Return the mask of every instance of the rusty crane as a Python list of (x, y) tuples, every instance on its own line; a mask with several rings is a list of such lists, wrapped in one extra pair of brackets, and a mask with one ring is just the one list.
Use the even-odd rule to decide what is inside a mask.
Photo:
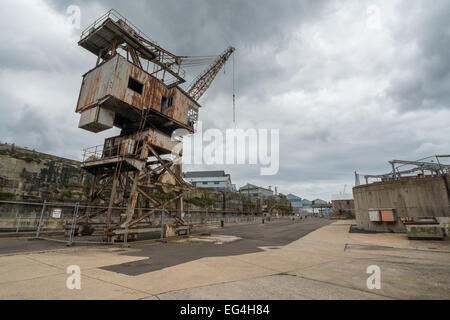
[(197, 102), (211, 85), (218, 73), (222, 68), (236, 49), (232, 47), (228, 47), (209, 67), (194, 80), (194, 82), (188, 90), (188, 94)]
[[(192, 187), (183, 180), (181, 159), (182, 149), (180, 142), (172, 139), (172, 133), (180, 128), (194, 134), (200, 106), (198, 102), (235, 49), (230, 47), (196, 78), (187, 92), (179, 86), (185, 82), (183, 64), (191, 58), (178, 56), (162, 48), (116, 11), (112, 9), (82, 32), (79, 45), (97, 56), (95, 68), (84, 74), (76, 111), (81, 114), (79, 127), (96, 133), (115, 127), (121, 129), (120, 135), (106, 139), (103, 145), (85, 149), (82, 168), (94, 176), (87, 205), (76, 221), (80, 233), (92, 233), (92, 223), (101, 215), (105, 215), (104, 241), (136, 239), (138, 234), (155, 231), (151, 216), (161, 212), (169, 213), (170, 220), (164, 227), (167, 235), (189, 231), (189, 226), (183, 221), (183, 193)], [(108, 207), (101, 207), (102, 203), (107, 203)]]

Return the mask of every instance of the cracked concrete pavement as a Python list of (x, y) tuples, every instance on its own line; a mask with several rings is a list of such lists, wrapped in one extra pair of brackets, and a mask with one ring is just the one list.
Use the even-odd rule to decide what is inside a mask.
[[(450, 241), (409, 241), (404, 234), (361, 234), (349, 233), (349, 228), (354, 221), (341, 221), (314, 225), (313, 221), (322, 219), (311, 219), (309, 227), (297, 222), (268, 224), (264, 227), (254, 225), (239, 229), (213, 230), (213, 237), (224, 235), (224, 239), (233, 236), (243, 239), (219, 245), (214, 242), (203, 241), (183, 244), (136, 244), (129, 249), (113, 247), (77, 247), (60, 250), (7, 254), (0, 255), (0, 299), (234, 299), (439, 299), (450, 299)], [(155, 269), (151, 264), (151, 253), (161, 245), (161, 251), (177, 245), (181, 246), (181, 250), (207, 250), (203, 257)], [(66, 288), (66, 268), (70, 265), (78, 265), (81, 269), (81, 290), (70, 290)], [(381, 270), (381, 290), (369, 290), (365, 284), (369, 275), (365, 272), (370, 265), (378, 265)], [(133, 274), (113, 271), (110, 266), (127, 265), (140, 271)], [(288, 243), (277, 241), (276, 233), (280, 234), (284, 231), (292, 237), (298, 234), (298, 238)], [(235, 249), (227, 256), (227, 251), (217, 254), (221, 247)], [(241, 252), (237, 249), (240, 243), (246, 249)], [(208, 257), (208, 250), (214, 250), (214, 254)], [(264, 241), (259, 239), (268, 233)], [(250, 244), (258, 249), (250, 250)], [(210, 248), (206, 246), (215, 246), (219, 249)]]

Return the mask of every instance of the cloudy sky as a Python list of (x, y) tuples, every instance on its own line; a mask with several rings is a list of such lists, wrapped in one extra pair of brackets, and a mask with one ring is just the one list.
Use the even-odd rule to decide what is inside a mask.
[[(268, 186), (277, 186), (282, 193), (293, 193), (306, 198), (322, 198), (328, 200), (332, 194), (351, 189), (354, 184), (353, 172), (382, 173), (389, 171), (388, 161), (394, 159), (413, 160), (436, 154), (450, 153), (450, 0), (361, 1), (273, 0), (243, 1), (231, 0), (97, 1), (3, 0), (0, 15), (0, 140), (69, 158), (80, 159), (83, 147), (102, 144), (104, 138), (118, 133), (114, 129), (97, 135), (78, 128), (79, 115), (74, 113), (83, 74), (94, 66), (96, 57), (77, 46), (81, 31), (67, 22), (67, 7), (77, 4), (81, 10), (81, 30), (109, 9), (115, 8), (162, 46), (179, 55), (206, 55), (219, 54), (230, 44), (237, 48), (235, 56), (235, 81), (237, 100), (237, 126), (241, 128), (280, 129), (280, 170), (275, 176), (260, 176), (260, 166), (190, 166), (185, 169), (224, 169), (232, 175), (233, 182), (240, 186), (247, 182)], [(204, 106), (200, 115), (204, 128), (232, 129), (232, 65), (231, 60), (200, 102)], [(192, 77), (202, 70), (190, 70)]]

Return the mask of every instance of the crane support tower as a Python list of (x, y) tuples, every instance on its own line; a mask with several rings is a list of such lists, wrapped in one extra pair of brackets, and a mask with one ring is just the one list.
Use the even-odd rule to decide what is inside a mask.
[[(226, 58), (222, 55), (200, 76), (191, 88), (192, 92), (187, 92), (178, 86), (185, 82), (185, 74), (182, 68), (183, 57), (177, 56), (162, 48), (116, 11), (112, 9), (83, 31), (78, 44), (98, 57), (95, 67), (84, 75), (76, 110), (81, 115), (78, 127), (96, 133), (116, 127), (121, 130), (120, 135), (106, 139), (103, 145), (84, 149), (82, 168), (94, 176), (87, 205), (76, 220), (78, 234), (91, 234), (99, 216), (104, 216), (104, 241), (126, 241), (137, 238), (139, 234), (156, 231), (163, 227), (166, 235), (186, 234), (190, 230), (183, 218), (183, 193), (192, 187), (182, 179), (182, 144), (175, 138), (179, 132), (194, 133), (200, 107), (197, 101), (209, 86), (232, 52), (228, 49)], [(168, 215), (158, 228), (155, 224), (155, 214)]]

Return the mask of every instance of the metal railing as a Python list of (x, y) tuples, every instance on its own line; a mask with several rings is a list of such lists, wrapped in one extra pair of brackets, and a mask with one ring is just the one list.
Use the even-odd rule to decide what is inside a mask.
[(114, 18), (118, 20), (123, 20), (125, 23), (133, 28), (139, 36), (147, 40), (156, 44), (158, 43), (152, 39), (147, 35), (143, 32), (130, 21), (127, 19), (117, 11), (115, 9), (111, 9), (96, 20), (91, 24), (84, 30), (83, 30), (81, 34), (80, 39), (81, 40), (88, 36), (94, 31), (109, 18)]
[(103, 150), (104, 146), (102, 145), (98, 145), (96, 146), (83, 149), (83, 157), (82, 155), (83, 162), (85, 162), (99, 160), (102, 158), (103, 154)]
[[(178, 80), (183, 82), (186, 75), (186, 73), (177, 62), (179, 57), (161, 48), (157, 42), (152, 39), (138, 28), (132, 22), (127, 19), (114, 9), (111, 9), (95, 21), (84, 30), (83, 30), (81, 34), (80, 39), (81, 41), (89, 36), (109, 18), (114, 18), (118, 20), (116, 22), (120, 20), (124, 22), (127, 27), (133, 28), (132, 33), (139, 38), (143, 39), (145, 43), (142, 44), (152, 51), (158, 51), (158, 54), (160, 62), (159, 65), (166, 68), (176, 78), (180, 78)], [(143, 43), (138, 38), (137, 40)], [(154, 61), (151, 62), (155, 63)]]
[[(89, 218), (89, 224), (94, 230), (92, 237), (85, 241), (75, 240), (76, 233), (79, 231), (77, 223), (83, 224), (79, 219), (82, 215), (82, 211), (88, 208), (94, 211), (107, 209), (107, 206), (90, 206), (74, 202), (57, 202), (45, 201), (41, 202), (21, 201), (0, 201), (0, 232), (5, 236), (32, 236), (36, 239), (46, 239), (64, 242), (71, 246), (74, 242), (85, 243), (96, 243), (101, 242), (100, 236), (103, 236), (103, 231), (107, 224), (106, 210), (102, 213)], [(205, 209), (192, 211), (183, 216), (186, 224), (196, 228), (206, 227), (215, 225), (247, 223), (260, 223), (264, 221), (276, 221), (289, 219), (293, 217), (265, 217), (261, 215), (247, 214), (229, 210), (221, 211), (212, 211)], [(166, 215), (175, 213), (165, 209), (157, 212), (143, 222), (142, 225), (150, 225), (157, 230), (163, 231), (165, 223), (172, 223), (171, 217)], [(115, 220), (121, 219), (128, 207), (112, 207)], [(136, 208), (135, 211), (144, 213), (154, 209), (150, 208)], [(44, 233), (50, 236), (50, 238), (41, 238)], [(165, 219), (162, 211), (166, 212)]]
[(116, 157), (121, 155), (121, 145), (117, 145), (107, 148), (104, 147), (104, 145), (99, 145), (91, 147), (84, 149), (83, 150), (83, 154), (82, 156), (83, 162), (89, 162), (104, 159)]

